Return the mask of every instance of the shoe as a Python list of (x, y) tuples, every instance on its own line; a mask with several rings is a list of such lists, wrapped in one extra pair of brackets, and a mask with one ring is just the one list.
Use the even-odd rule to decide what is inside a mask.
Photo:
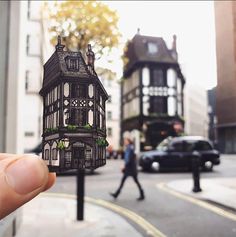
[(110, 194), (115, 200), (118, 196), (118, 193), (110, 193)]
[(144, 192), (142, 189), (140, 192), (140, 197), (136, 199), (138, 200), (136, 201), (141, 201), (145, 199)]

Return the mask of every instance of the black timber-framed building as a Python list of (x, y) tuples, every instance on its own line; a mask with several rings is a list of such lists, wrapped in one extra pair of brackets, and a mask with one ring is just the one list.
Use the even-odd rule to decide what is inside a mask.
[(135, 143), (136, 151), (141, 151), (147, 148), (153, 148), (164, 139), (169, 136), (175, 136), (183, 132), (184, 124), (184, 120), (183, 116), (184, 112), (184, 94), (183, 92), (185, 80), (178, 62), (178, 56), (176, 50), (176, 36), (173, 37), (173, 42), (172, 49), (168, 49), (164, 40), (160, 37), (153, 37), (136, 34), (127, 46), (124, 56), (127, 61), (123, 74), (123, 79), (121, 83), (121, 138), (127, 136), (132, 137)]

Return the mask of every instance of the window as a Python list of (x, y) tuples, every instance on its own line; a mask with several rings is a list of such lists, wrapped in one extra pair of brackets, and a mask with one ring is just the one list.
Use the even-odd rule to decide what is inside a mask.
[(45, 149), (45, 160), (49, 160), (49, 149)]
[(167, 114), (167, 97), (155, 96), (151, 96), (150, 99), (150, 111), (148, 112), (152, 113), (163, 114)]
[(108, 127), (107, 133), (109, 137), (112, 136), (112, 128), (110, 127)]
[(88, 89), (87, 85), (82, 85), (72, 84), (72, 98), (85, 98), (87, 97), (87, 93)]
[(54, 148), (52, 150), (52, 160), (57, 160), (58, 159), (57, 154), (57, 150), (58, 149)]
[(26, 42), (26, 54), (29, 55), (30, 45), (30, 35), (27, 35)]
[(25, 137), (33, 137), (34, 136), (34, 132), (25, 132)]
[(28, 91), (29, 87), (29, 73), (28, 69), (25, 73), (25, 91)]
[(171, 144), (170, 143), (170, 147), (174, 150), (172, 151), (181, 152), (183, 151), (183, 143), (180, 141), (176, 142), (175, 142)]
[(203, 151), (212, 150), (212, 146), (207, 142), (205, 141), (200, 141), (196, 144), (195, 149), (199, 151)]
[(161, 69), (153, 69), (152, 74), (152, 85), (154, 86), (161, 87), (166, 86), (164, 75), (163, 70)]
[(107, 119), (110, 120), (112, 119), (112, 113), (113, 112), (109, 111), (107, 113)]
[(110, 94), (108, 97), (108, 101), (106, 102), (111, 103), (112, 101), (112, 96)]
[(78, 71), (79, 69), (79, 59), (75, 57), (66, 57), (65, 62), (66, 60), (67, 68), (69, 71)]
[(29, 5), (31, 5), (31, 1), (28, 1), (27, 12), (28, 21), (30, 18), (30, 10), (31, 6)]
[(158, 45), (156, 43), (150, 42), (148, 44), (148, 53), (152, 54), (156, 54), (158, 51)]
[(193, 152), (195, 147), (195, 141), (184, 141), (183, 146), (184, 151), (187, 152)]

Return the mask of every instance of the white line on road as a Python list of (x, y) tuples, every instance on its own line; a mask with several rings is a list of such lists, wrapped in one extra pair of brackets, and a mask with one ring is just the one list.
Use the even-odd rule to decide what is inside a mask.
[(156, 185), (158, 188), (170, 194), (183, 200), (187, 201), (204, 208), (209, 210), (219, 215), (234, 221), (236, 221), (236, 215), (221, 208), (215, 206), (206, 202), (189, 196), (182, 193), (177, 192), (170, 188), (164, 183), (160, 183)]
[[(134, 212), (122, 207), (107, 201), (100, 199), (96, 199), (89, 197), (85, 197), (85, 201), (90, 203), (93, 204), (101, 206), (111, 210), (129, 219), (139, 226), (144, 230), (145, 230), (148, 235), (154, 237), (166, 237), (163, 233), (158, 230), (158, 229), (143, 218)], [(48, 196), (62, 198), (76, 199), (76, 195), (61, 193), (43, 193), (39, 195), (46, 196)]]

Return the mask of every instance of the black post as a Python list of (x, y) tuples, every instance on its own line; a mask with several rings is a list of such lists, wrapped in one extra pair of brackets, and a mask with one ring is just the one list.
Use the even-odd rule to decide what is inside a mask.
[(85, 173), (84, 169), (78, 169), (77, 178), (77, 221), (83, 221), (84, 219), (84, 194), (85, 178)]
[(192, 167), (193, 179), (194, 185), (192, 191), (195, 192), (200, 192), (202, 191), (200, 187), (200, 164), (201, 160), (199, 159), (201, 159), (200, 154), (196, 151), (194, 151), (192, 155)]

